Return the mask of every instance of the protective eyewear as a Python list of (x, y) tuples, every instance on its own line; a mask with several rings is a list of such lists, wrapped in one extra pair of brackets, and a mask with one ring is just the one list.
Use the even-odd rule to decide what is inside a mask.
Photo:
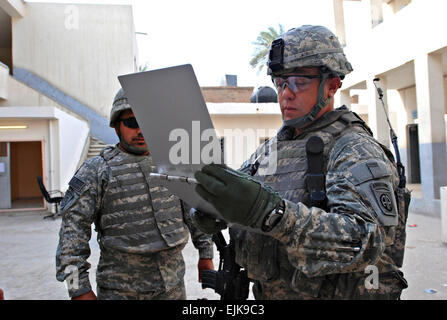
[(120, 120), (124, 125), (125, 126), (128, 128), (136, 129), (140, 127), (139, 126), (137, 122), (135, 117), (128, 117), (130, 118), (120, 119)]
[(321, 78), (321, 75), (289, 75), (285, 76), (280, 76), (272, 78), (272, 80), (278, 92), (282, 92), (286, 86), (295, 93), (306, 88), (314, 79)]

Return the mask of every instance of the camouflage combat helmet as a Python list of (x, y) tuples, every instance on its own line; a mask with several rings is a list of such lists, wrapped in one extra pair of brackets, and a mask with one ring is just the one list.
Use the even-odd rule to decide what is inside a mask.
[(307, 115), (283, 121), (283, 127), (301, 128), (313, 122), (318, 114), (329, 102), (332, 98), (324, 99), (324, 89), (327, 78), (340, 77), (342, 80), (346, 74), (350, 73), (353, 69), (343, 53), (343, 49), (337, 38), (331, 31), (324, 27), (311, 25), (305, 25), (300, 27), (292, 29), (284, 33), (272, 42), (269, 53), (269, 58), (267, 63), (268, 69), (267, 74), (272, 76), (272, 78), (281, 76), (282, 74), (293, 73), (296, 68), (305, 67), (317, 67), (320, 75), (320, 84), (318, 90), (317, 102)]
[[(131, 105), (129, 104), (127, 96), (125, 94), (122, 88), (116, 94), (113, 102), (111, 111), (110, 116), (110, 127), (115, 128), (115, 125), (120, 116), (121, 112), (131, 109)], [(123, 137), (120, 130), (119, 125), (116, 129), (116, 132), (119, 138), (120, 144), (127, 152), (138, 155), (141, 155), (148, 152), (148, 147), (134, 146), (128, 143)]]
[(335, 35), (329, 30), (322, 26), (305, 25), (298, 28), (292, 29), (283, 34), (272, 43), (267, 64), (268, 68), (267, 74), (274, 76), (282, 73), (289, 72), (298, 67), (316, 67), (325, 68), (334, 76), (339, 76), (342, 78), (353, 70), (352, 66), (347, 60), (343, 52), (343, 48)]
[(110, 122), (109, 126), (113, 128), (115, 125), (115, 123), (119, 116), (122, 111), (129, 109), (131, 109), (131, 107), (128, 102), (128, 100), (122, 88), (121, 87), (115, 96), (113, 103), (110, 115)]

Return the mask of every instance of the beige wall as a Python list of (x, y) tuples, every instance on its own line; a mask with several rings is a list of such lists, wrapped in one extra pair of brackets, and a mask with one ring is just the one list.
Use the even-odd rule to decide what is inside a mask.
[[(21, 82), (10, 76), (6, 72), (5, 85), (5, 93), (8, 99), (4, 100), (0, 99), (0, 113), (1, 111), (1, 107), (5, 107), (9, 106), (16, 107), (16, 106), (25, 107), (54, 106), (60, 109), (74, 117), (82, 121), (86, 121), (85, 119), (51, 99), (37, 91), (29, 87)], [(36, 109), (36, 117), (39, 117), (39, 113)], [(1, 72), (2, 68), (0, 65), (0, 76)], [(2, 78), (0, 77), (0, 84)], [(2, 87), (0, 86), (0, 93)]]
[(210, 115), (219, 138), (225, 138), (225, 161), (230, 167), (239, 168), (242, 163), (249, 158), (250, 155), (255, 152), (260, 143), (260, 139), (269, 138), (275, 135), (282, 124), (281, 114), (272, 115), (260, 114), (256, 115)]
[[(42, 149), (43, 153), (42, 166), (43, 177), (45, 178), (44, 182), (48, 189), (55, 187), (56, 183), (50, 177), (49, 169), (51, 166), (51, 158), (50, 154), (52, 149), (50, 136), (48, 127), (50, 119), (22, 119), (14, 117), (9, 117), (7, 118), (0, 118), (0, 125), (12, 124), (15, 125), (27, 125), (27, 129), (2, 130), (0, 137), (0, 141), (5, 142), (24, 142), (29, 141), (42, 142)], [(52, 174), (59, 176), (57, 171)], [(0, 112), (6, 110), (4, 109), (0, 108)]]
[(369, 84), (373, 76), (379, 75), (414, 60), (416, 56), (430, 53), (447, 46), (447, 33), (438, 31), (435, 36), (431, 36), (434, 30), (444, 30), (447, 26), (447, 22), (444, 18), (444, 0), (433, 0), (432, 6), (426, 5), (425, 1), (418, 0), (412, 2), (402, 10), (395, 13), (391, 19), (386, 20), (374, 28), (368, 28), (369, 18), (366, 13), (367, 1), (358, 2), (350, 1), (344, 1), (345, 8), (350, 6), (359, 7), (352, 11), (345, 10), (345, 25), (347, 36), (347, 45), (344, 49), (346, 55), (355, 70), (344, 79), (343, 88), (349, 88), (366, 79)]
[(9, 73), (9, 69), (4, 65), (0, 64), (0, 104), (3, 99), (7, 99), (8, 95), (8, 85)]
[(388, 6), (392, 9), (393, 13), (395, 13), (407, 5), (411, 3), (411, 0), (392, 0), (388, 2)]
[[(373, 84), (373, 79), (377, 77), (381, 78), (380, 85), (383, 90), (385, 102), (389, 108), (390, 119), (399, 138), (399, 147), (406, 149), (406, 124), (418, 123), (421, 180), (423, 197), (414, 203), (421, 212), (431, 213), (437, 210), (434, 200), (439, 198), (439, 188), (447, 184), (446, 124), (447, 97), (445, 76), (447, 72), (447, 33), (441, 31), (447, 28), (447, 21), (444, 16), (447, 9), (447, 0), (416, 0), (408, 1), (402, 0), (386, 1), (389, 5), (385, 5), (385, 0), (373, 0), (351, 1), (343, 1), (347, 43), (345, 53), (355, 70), (344, 79), (343, 90), (364, 89), (367, 98), (369, 124), (376, 138), (385, 145), (389, 145), (388, 128), (382, 107)], [(375, 20), (372, 10), (383, 9), (383, 22), (371, 25), (371, 20)], [(416, 109), (418, 114), (417, 122), (411, 114)]]
[[(415, 61), (434, 53), (439, 56), (440, 66), (445, 69), (443, 74), (447, 74), (447, 38), (444, 32), (438, 33), (436, 37), (426, 36), (436, 30), (441, 30), (445, 25), (445, 19), (441, 18), (445, 8), (445, 1), (435, 0), (429, 6), (423, 1), (392, 0), (385, 5), (385, 1), (374, 1), (380, 4), (390, 14), (383, 22), (372, 28), (370, 6), (374, 2), (364, 1), (343, 1), (347, 38), (346, 55), (355, 70), (345, 78), (343, 85), (345, 91), (351, 90), (351, 96), (356, 88), (362, 87), (366, 100), (364, 104), (370, 106), (368, 119), (376, 137), (383, 143), (387, 145), (388, 135), (388, 126), (382, 114), (382, 106), (376, 98), (377, 94), (372, 81), (376, 77), (382, 78), (379, 84), (385, 92), (385, 101), (389, 108), (390, 119), (399, 138), (399, 143), (402, 148), (406, 145), (404, 127), (409, 123), (413, 123), (411, 113), (417, 109), (416, 85), (418, 81), (420, 86), (428, 86), (422, 80), (415, 77)], [(447, 96), (443, 98), (447, 103)], [(416, 19), (419, 23), (415, 24)]]
[(89, 125), (87, 121), (54, 101), (25, 85), (8, 75), (6, 83), (8, 100), (0, 100), (0, 125), (12, 124), (21, 125), (28, 125), (27, 129), (4, 130), (0, 131), (0, 141), (43, 141), (43, 174), (47, 187), (55, 189), (65, 189), (78, 164), (89, 133)]
[(12, 52), (11, 45), (12, 47), (11, 26), (11, 17), (0, 7), (0, 62), (10, 67), (12, 64)]
[(206, 102), (213, 102), (217, 103), (224, 102), (226, 103), (231, 102), (247, 103), (250, 102), (250, 98), (253, 92), (254, 87), (201, 87), (202, 93)]
[(45, 185), (50, 189), (66, 190), (68, 186), (69, 181), (76, 170), (78, 164), (88, 137), (89, 132), (88, 123), (73, 116), (55, 107), (40, 107), (0, 107), (0, 125), (27, 125), (26, 129), (1, 130), (0, 135), (0, 142), (10, 142), (41, 141), (43, 144), (43, 173)]
[(25, 17), (21, 19), (13, 19), (13, 57), (14, 67), (24, 68), (36, 74), (69, 95), (97, 111), (104, 116), (108, 117), (113, 97), (119, 88), (118, 75), (134, 72), (136, 61), (133, 21), (131, 6), (93, 5), (71, 5), (63, 4), (27, 3), (27, 11)]

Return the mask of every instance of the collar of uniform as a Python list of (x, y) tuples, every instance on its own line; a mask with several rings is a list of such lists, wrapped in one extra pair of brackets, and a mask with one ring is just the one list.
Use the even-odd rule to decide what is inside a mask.
[(325, 127), (333, 123), (338, 120), (341, 116), (349, 112), (348, 108), (344, 105), (332, 111), (327, 112), (310, 125), (302, 130), (299, 134), (295, 134), (294, 139), (299, 138), (297, 137), (308, 133), (314, 131), (316, 131)]

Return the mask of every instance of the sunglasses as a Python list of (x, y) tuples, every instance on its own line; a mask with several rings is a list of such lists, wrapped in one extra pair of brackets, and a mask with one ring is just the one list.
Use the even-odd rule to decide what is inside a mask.
[(277, 89), (278, 93), (284, 91), (286, 86), (295, 93), (306, 88), (314, 79), (321, 78), (321, 75), (288, 75), (286, 76), (280, 76), (272, 78), (272, 81)]
[(135, 117), (131, 117), (127, 118), (118, 120), (120, 121), (128, 128), (136, 129), (139, 128), (138, 122), (137, 122)]

